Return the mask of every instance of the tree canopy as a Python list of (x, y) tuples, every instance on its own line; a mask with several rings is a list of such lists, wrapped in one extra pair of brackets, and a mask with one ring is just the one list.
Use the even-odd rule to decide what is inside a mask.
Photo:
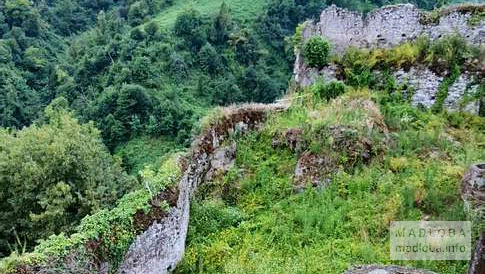
[(133, 180), (124, 173), (118, 160), (112, 157), (101, 141), (100, 132), (92, 123), (80, 124), (67, 109), (67, 100), (59, 97), (45, 109), (46, 122), (41, 125), (33, 125), (18, 131), (0, 129), (0, 189), (0, 253), (5, 255), (15, 247), (7, 245), (16, 242), (16, 237), (23, 243), (31, 244), (35, 239), (44, 238), (54, 233), (69, 232), (81, 218), (111, 204), (133, 186)]

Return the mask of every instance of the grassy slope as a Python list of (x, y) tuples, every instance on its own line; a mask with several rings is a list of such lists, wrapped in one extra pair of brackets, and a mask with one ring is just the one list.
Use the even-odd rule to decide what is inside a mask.
[(243, 21), (249, 21), (255, 18), (263, 10), (263, 6), (270, 1), (266, 0), (254, 0), (250, 1), (244, 0), (191, 0), (187, 1), (181, 0), (177, 0), (174, 4), (161, 12), (155, 19), (162, 27), (168, 28), (172, 27), (178, 15), (186, 9), (192, 8), (198, 11), (203, 15), (208, 16), (214, 15), (218, 12), (221, 5), (224, 1), (229, 6), (235, 19)]
[[(360, 264), (401, 264), (430, 269), (440, 273), (466, 273), (467, 262), (459, 261), (389, 261), (389, 220), (420, 220), (426, 216), (433, 220), (466, 220), (460, 195), (460, 180), (469, 163), (485, 159), (483, 147), (485, 136), (483, 131), (451, 128), (443, 117), (415, 110), (405, 104), (392, 104), (380, 107), (385, 114), (385, 122), (391, 130), (391, 142), (383, 158), (349, 172), (339, 172), (333, 176), (329, 187), (322, 192), (310, 187), (305, 193), (293, 194), (292, 176), (298, 156), (287, 149), (272, 149), (272, 140), (274, 133), (287, 128), (298, 127), (311, 131), (314, 126), (347, 122), (359, 124), (362, 117), (352, 114), (353, 109), (332, 115), (324, 115), (315, 117), (315, 113), (328, 113), (329, 108), (333, 113), (332, 103), (316, 108), (296, 105), (287, 113), (279, 115), (270, 120), (261, 133), (250, 135), (239, 140), (236, 167), (225, 176), (200, 189), (199, 200), (193, 204), (189, 230), (188, 246), (184, 260), (178, 269), (178, 273), (341, 273), (351, 265)], [(308, 138), (318, 144), (320, 138)], [(402, 119), (404, 112), (408, 118)]]

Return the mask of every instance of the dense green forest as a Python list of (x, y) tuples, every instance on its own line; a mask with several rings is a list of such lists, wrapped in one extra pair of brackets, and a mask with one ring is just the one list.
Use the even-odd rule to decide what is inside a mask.
[[(198, 121), (210, 107), (241, 102), (271, 102), (286, 92), (293, 63), (293, 46), (290, 38), (299, 22), (318, 15), (323, 7), (332, 4), (364, 11), (397, 1), (351, 0), (324, 1), (312, 0), (260, 0), (248, 6), (246, 1), (231, 0), (225, 1), (140, 0), (56, 1), (0, 0), (0, 134), (0, 257), (15, 251), (30, 250), (37, 240), (54, 233), (71, 232), (83, 216), (111, 206), (117, 199), (141, 183), (135, 174), (147, 163), (155, 163), (164, 153), (182, 148), (190, 143), (193, 132), (197, 131)], [(412, 3), (428, 9), (444, 5), (446, 1), (420, 0)], [(149, 155), (144, 159), (139, 153)], [(153, 141), (158, 145), (152, 150)]]

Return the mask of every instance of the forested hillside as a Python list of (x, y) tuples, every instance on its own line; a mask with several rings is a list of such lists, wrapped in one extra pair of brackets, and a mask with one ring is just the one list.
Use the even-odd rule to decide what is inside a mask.
[[(85, 170), (71, 161), (92, 161), (100, 156), (92, 153), (84, 154), (80, 151), (91, 142), (89, 138), (100, 138), (112, 153), (116, 149), (123, 158), (121, 164), (128, 172), (136, 172), (146, 164), (155, 164), (161, 154), (178, 149), (189, 143), (194, 124), (210, 106), (245, 101), (269, 102), (283, 94), (290, 76), (291, 55), (285, 56), (283, 38), (291, 33), (298, 22), (315, 14), (322, 4), (297, 5), (291, 2), (283, 4), (276, 2), (270, 6), (275, 12), (266, 14), (259, 9), (270, 4), (263, 1), (251, 11), (246, 9), (234, 15), (231, 5), (237, 8), (242, 3), (232, 2), (185, 3), (181, 1), (92, 2), (62, 1), (47, 2), (1, 1), (0, 80), (1, 127), (19, 146), (2, 143), (1, 188), (2, 212), (14, 213), (2, 215), (2, 240), (0, 252), (4, 257), (14, 250), (30, 249), (36, 239), (44, 238), (53, 233), (70, 232), (80, 218), (115, 201), (101, 193), (109, 192), (111, 197), (118, 197), (134, 185), (104, 186), (100, 189), (76, 182), (76, 173), (81, 172), (79, 179), (89, 181), (91, 176), (98, 176), (89, 168)], [(73, 123), (93, 121), (92, 131), (96, 128), (100, 130), (89, 137), (81, 135), (77, 141), (81, 146), (75, 149), (64, 143), (63, 138), (69, 138), (71, 129), (64, 134), (61, 125), (51, 125), (50, 118), (43, 109), (55, 98), (61, 98), (66, 111), (59, 114), (64, 119), (77, 119)], [(38, 157), (28, 156), (34, 150), (41, 155), (47, 155), (59, 145), (61, 152), (58, 160), (69, 172)], [(38, 146), (27, 145), (31, 138), (27, 132), (36, 131), (42, 136), (49, 135), (52, 126), (60, 139), (38, 138)], [(11, 164), (24, 157), (34, 158), (31, 163), (23, 163), (33, 179), (24, 179), (27, 171)], [(150, 143), (157, 144), (154, 152), (147, 151), (145, 159), (138, 153), (150, 147)], [(33, 198), (12, 199), (22, 193), (29, 193)], [(43, 219), (56, 221), (59, 225), (48, 225)], [(101, 195), (94, 204), (89, 197)], [(284, 25), (279, 25), (280, 17), (287, 18)], [(134, 139), (125, 149), (122, 144)], [(160, 20), (170, 22), (166, 25), (160, 24)], [(105, 150), (100, 142), (97, 149)], [(87, 187), (91, 193), (83, 193)]]
[[(64, 96), (83, 121), (94, 120), (102, 130), (105, 143), (112, 149), (136, 134), (179, 136), (180, 142), (187, 140), (193, 120), (208, 106), (243, 101), (270, 101), (282, 94), (286, 88), (292, 62), (291, 45), (285, 42), (284, 38), (291, 35), (297, 23), (316, 15), (326, 3), (319, 1), (257, 1), (249, 5), (239, 1), (197, 1), (190, 2), (178, 1), (58, 1), (46, 2), (42, 1), (2, 0), (0, 18), (0, 48), (2, 67), (1, 103), (3, 107), (0, 122), (3, 127), (21, 128), (42, 117), (42, 109), (55, 97)], [(333, 2), (339, 5), (364, 10), (389, 2)], [(443, 4), (432, 1), (423, 1), (416, 4), (429, 8)], [(127, 99), (132, 101), (130, 115), (123, 114)], [(118, 99), (119, 93), (127, 97)], [(168, 100), (173, 102), (169, 105), (164, 104)]]
[[(189, 137), (192, 124), (208, 106), (243, 101), (270, 101), (282, 94), (286, 87), (289, 77), (291, 56), (285, 58), (283, 37), (290, 34), (296, 23), (315, 14), (322, 6), (316, 4), (297, 7), (293, 4), (273, 4), (274, 12), (259, 16), (258, 23), (246, 23), (242, 20), (234, 20), (228, 4), (211, 6), (211, 14), (201, 14), (197, 3), (189, 4), (142, 1), (129, 4), (104, 2), (93, 5), (89, 3), (66, 3), (61, 1), (52, 6), (37, 3), (6, 1), (3, 15), (5, 23), (2, 32), (2, 60), (5, 64), (5, 82), (1, 93), (5, 103), (2, 115), (2, 126), (17, 128), (27, 125), (42, 116), (41, 110), (55, 97), (63, 95), (83, 121), (94, 120), (103, 132), (104, 141), (111, 149), (138, 134), (178, 136), (180, 142), (184, 143)], [(162, 28), (158, 21), (164, 18), (172, 21), (168, 28)], [(250, 12), (247, 19), (257, 18)]]
[[(309, 0), (266, 0), (250, 1), (236, 0), (218, 1), (146, 0), (92, 1), (58, 0), (52, 1), (0, 0), (0, 138), (0, 257), (31, 250), (37, 241), (53, 234), (73, 232), (83, 217), (114, 206), (116, 200), (128, 192), (146, 187), (142, 177), (135, 175), (147, 164), (159, 164), (168, 152), (182, 149), (190, 144), (193, 133), (199, 130), (199, 119), (212, 107), (241, 102), (271, 102), (285, 94), (291, 77), (294, 41), (290, 38), (299, 23), (318, 14), (326, 5), (333, 4), (363, 11), (400, 1), (348, 0), (329, 1)], [(446, 1), (420, 0), (414, 3), (428, 9), (444, 5)]]

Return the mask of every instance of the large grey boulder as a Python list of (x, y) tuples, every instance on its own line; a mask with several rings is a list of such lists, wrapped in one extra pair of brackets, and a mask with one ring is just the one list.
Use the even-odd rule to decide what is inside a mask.
[(233, 142), (230, 146), (220, 147), (215, 150), (214, 151), (211, 156), (210, 163), (211, 168), (209, 170), (206, 174), (205, 179), (207, 181), (211, 181), (215, 176), (219, 175), (224, 174), (230, 169), (234, 166), (236, 156), (237, 148), (236, 142)]

